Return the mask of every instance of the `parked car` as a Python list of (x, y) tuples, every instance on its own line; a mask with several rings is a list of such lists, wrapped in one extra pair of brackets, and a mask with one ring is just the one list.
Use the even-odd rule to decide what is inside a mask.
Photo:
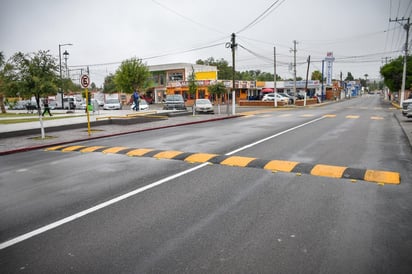
[(24, 110), (26, 109), (26, 105), (31, 101), (27, 101), (23, 100), (21, 101), (17, 101), (15, 105), (14, 105), (12, 109), (17, 110)]
[(284, 97), (288, 98), (289, 102), (288, 100), (289, 104), (294, 104), (294, 103), (296, 99), (295, 97), (290, 95), (286, 93), (280, 93), (278, 94)]
[(409, 104), (406, 110), (406, 114), (403, 116), (406, 116), (408, 118), (412, 118), (412, 104)]
[(153, 104), (153, 98), (149, 96), (145, 95), (143, 95), (139, 98), (142, 99), (143, 99), (149, 104)]
[[(140, 99), (139, 104), (139, 110), (148, 110), (149, 108), (149, 106), (146, 100), (142, 99)], [(135, 106), (134, 102), (131, 106), (131, 110), (133, 110)]]
[(405, 117), (406, 116), (407, 110), (409, 105), (412, 105), (412, 99), (408, 99), (403, 101), (402, 109), (402, 113)]
[(168, 110), (174, 109), (179, 110), (187, 110), (184, 99), (183, 99), (182, 95), (176, 94), (174, 95), (167, 95), (164, 104), (163, 109)]
[[(274, 101), (275, 97), (275, 93), (268, 93), (263, 96), (262, 101)], [(290, 103), (289, 102), (289, 98), (283, 96), (277, 93), (276, 94), (277, 101), (281, 101), (285, 103), (286, 104)]]
[(119, 100), (117, 99), (107, 99), (103, 107), (104, 110), (119, 110), (121, 109), (121, 105)]
[(214, 108), (210, 100), (208, 99), (196, 99), (195, 104), (195, 112), (204, 113), (214, 113)]

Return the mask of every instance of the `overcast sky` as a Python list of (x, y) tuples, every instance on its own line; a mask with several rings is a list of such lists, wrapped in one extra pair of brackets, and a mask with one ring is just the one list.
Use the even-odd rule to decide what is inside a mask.
[[(70, 43), (74, 45), (61, 47), (69, 52), (68, 66), (72, 69), (89, 66), (91, 81), (100, 86), (105, 76), (115, 71), (121, 61), (134, 57), (141, 58), (148, 65), (182, 62), (195, 63), (197, 59), (223, 58), (232, 65), (231, 51), (225, 47), (225, 43), (230, 41), (230, 34), (236, 33), (238, 48), (236, 55), (236, 70), (261, 70), (273, 73), (274, 45), (277, 53), (277, 73), (283, 78), (292, 78), (289, 64), (293, 61), (293, 40), (297, 40), (297, 75), (305, 78), (307, 65), (306, 60), (311, 55), (310, 72), (322, 69), (321, 60), (331, 51), (336, 59), (333, 69), (333, 77), (338, 78), (341, 71), (345, 77), (350, 71), (356, 79), (368, 74), (371, 79), (379, 77), (379, 69), (386, 57), (401, 56), (407, 33), (398, 22), (389, 23), (390, 19), (412, 17), (412, 0), (266, 0), (210, 0), (206, 1), (188, 0), (115, 0), (0, 0), (0, 49), (7, 58), (19, 51), (26, 53), (48, 50), (58, 58), (59, 44)], [(76, 70), (70, 73), (75, 77)]]

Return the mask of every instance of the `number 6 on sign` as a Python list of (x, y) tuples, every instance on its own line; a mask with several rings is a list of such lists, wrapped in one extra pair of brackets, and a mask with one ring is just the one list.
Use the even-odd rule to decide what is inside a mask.
[(83, 88), (87, 88), (88, 87), (90, 83), (90, 79), (88, 75), (85, 74), (81, 76), (80, 83)]

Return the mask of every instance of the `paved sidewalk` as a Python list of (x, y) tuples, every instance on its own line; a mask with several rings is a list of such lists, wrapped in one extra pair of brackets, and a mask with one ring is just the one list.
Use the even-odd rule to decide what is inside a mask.
[[(46, 139), (41, 139), (40, 121), (21, 123), (16, 123), (5, 125), (0, 125), (0, 140), (0, 155), (4, 155), (19, 152), (42, 148), (53, 145), (62, 144), (99, 138), (104, 138), (119, 135), (162, 128), (214, 121), (239, 117), (239, 115), (215, 114), (198, 114), (194, 116), (190, 114), (182, 115), (178, 113), (173, 113), (171, 117), (165, 115), (164, 111), (149, 111), (145, 113), (151, 115), (151, 119), (139, 117), (142, 121), (126, 123), (131, 119), (118, 118), (124, 116), (137, 114), (130, 111), (107, 112), (90, 116), (91, 127), (90, 136), (87, 125), (87, 116), (82, 112), (66, 115), (67, 117), (63, 119), (49, 120), (44, 121)], [(97, 121), (106, 121), (106, 124), (101, 125), (93, 125)], [(117, 123), (107, 124), (109, 119), (116, 120)], [(28, 130), (32, 133), (16, 134), (24, 130)], [(55, 127), (59, 127), (54, 131), (48, 130)], [(4, 137), (9, 135), (14, 137)], [(139, 115), (144, 114), (142, 111)], [(122, 124), (116, 124), (123, 122)]]

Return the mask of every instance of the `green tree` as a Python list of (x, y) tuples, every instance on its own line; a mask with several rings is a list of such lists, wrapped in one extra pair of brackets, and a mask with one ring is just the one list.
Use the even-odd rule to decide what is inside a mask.
[(143, 64), (141, 59), (132, 58), (122, 62), (120, 66), (116, 71), (114, 80), (117, 89), (125, 93), (132, 94), (134, 90), (145, 89), (150, 86), (150, 79), (151, 75), (147, 66)]
[[(398, 57), (398, 58), (383, 66), (380, 70), (381, 75), (383, 76), (385, 85), (392, 91), (395, 92), (401, 90), (403, 73), (403, 56)], [(407, 66), (405, 86), (406, 89), (410, 88), (412, 84), (412, 56), (408, 56), (407, 61)]]
[(114, 93), (116, 90), (116, 85), (114, 79), (115, 79), (115, 75), (111, 74), (107, 75), (104, 80), (103, 91), (105, 93)]
[(354, 78), (351, 72), (348, 72), (347, 74), (347, 78), (346, 76), (345, 81), (353, 81), (354, 79)]
[(13, 67), (14, 79), (19, 89), (19, 95), (26, 98), (35, 97), (39, 114), (40, 116), (40, 99), (47, 96), (56, 94), (57, 92), (58, 74), (57, 76), (58, 68), (56, 59), (47, 51), (41, 50), (33, 54), (24, 54), (19, 52), (14, 55), (11, 60)]
[(208, 92), (209, 90), (210, 94), (215, 95), (218, 99), (218, 114), (220, 114), (220, 107), (222, 96), (227, 90), (223, 82), (216, 82), (215, 84), (211, 84), (208, 88)]
[(7, 71), (5, 59), (3, 52), (0, 52), (0, 108), (2, 113), (6, 113), (6, 110), (4, 104), (4, 97), (6, 93), (6, 80), (7, 82), (6, 73), (6, 69)]
[(316, 70), (314, 71), (313, 71), (311, 76), (311, 80), (317, 80), (322, 81), (322, 73), (320, 71)]
[[(196, 96), (195, 96), (198, 86), (196, 83), (196, 79), (195, 72), (193, 66), (192, 67), (192, 71), (190, 75), (188, 77), (188, 88), (189, 94), (192, 96), (190, 97), (195, 99), (194, 100), (196, 99)], [(193, 115), (195, 115), (195, 101), (194, 102), (192, 109)]]
[(58, 73), (57, 75), (58, 69), (56, 58), (51, 55), (48, 51), (41, 50), (36, 53), (30, 54), (24, 54), (20, 52), (14, 54), (11, 59), (11, 63), (13, 67), (13, 87), (19, 87), (10, 89), (14, 91), (18, 90), (20, 96), (27, 98), (34, 96), (36, 101), (41, 128), (42, 138), (45, 138), (44, 128), (41, 114), (40, 103), (40, 99), (49, 95), (53, 95), (57, 93)]

